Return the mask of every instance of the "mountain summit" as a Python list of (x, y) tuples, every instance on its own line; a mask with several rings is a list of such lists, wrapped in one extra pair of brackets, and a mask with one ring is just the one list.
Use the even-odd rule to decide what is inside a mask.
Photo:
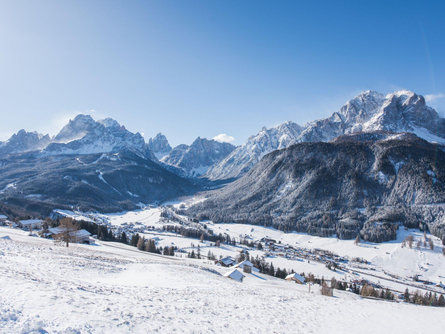
[(18, 132), (10, 137), (6, 142), (0, 142), (0, 154), (5, 155), (15, 153), (19, 153), (31, 151), (39, 150), (45, 147), (52, 139), (47, 135), (43, 135), (36, 132), (28, 132), (22, 129)]
[(291, 122), (287, 122), (270, 129), (263, 128), (258, 134), (248, 139), (247, 143), (239, 147), (219, 163), (211, 168), (206, 175), (211, 179), (226, 179), (239, 177), (249, 170), (266, 154), (298, 142), (327, 142), (341, 135), (363, 132), (381, 131), (402, 132), (409, 132), (414, 133), (419, 137), (431, 142), (445, 144), (445, 119), (439, 117), (438, 113), (432, 108), (426, 105), (424, 97), (409, 91), (400, 91), (386, 95), (373, 91), (365, 91), (349, 101), (329, 117), (309, 123), (303, 127)]
[(161, 133), (158, 133), (154, 138), (150, 138), (148, 143), (147, 146), (150, 151), (160, 160), (171, 152), (172, 149), (166, 137), (166, 136)]
[(193, 177), (199, 176), (203, 174), (212, 166), (232, 152), (236, 147), (228, 143), (223, 143), (216, 141), (198, 137), (190, 146), (182, 144), (176, 147), (166, 156), (162, 160), (163, 163), (176, 167), (183, 171), (185, 175)]
[(145, 142), (142, 136), (138, 133), (134, 134), (121, 125), (116, 121), (110, 118), (102, 120), (96, 121), (89, 115), (84, 115), (80, 114), (72, 120), (57, 134), (52, 142), (44, 150), (45, 153), (52, 154), (88, 154), (114, 152), (125, 148), (134, 150), (140, 153), (145, 153)]

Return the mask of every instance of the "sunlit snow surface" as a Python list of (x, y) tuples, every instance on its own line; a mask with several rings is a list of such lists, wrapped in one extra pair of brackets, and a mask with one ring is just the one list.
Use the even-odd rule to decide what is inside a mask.
[(441, 332), (445, 324), (443, 309), (380, 301), (366, 300), (347, 292), (335, 292), (334, 298), (320, 296), (314, 286), (310, 295), (307, 287), (257, 274), (247, 275), (242, 284), (221, 276), (226, 270), (203, 261), (169, 258), (138, 251), (131, 247), (112, 243), (102, 243), (93, 246), (72, 245), (68, 248), (54, 245), (52, 241), (28, 236), (25, 232), (0, 227), (0, 333), (151, 333), (312, 333), (404, 333)]

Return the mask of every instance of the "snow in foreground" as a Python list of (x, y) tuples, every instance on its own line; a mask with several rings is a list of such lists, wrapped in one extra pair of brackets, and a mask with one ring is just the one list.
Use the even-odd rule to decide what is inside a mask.
[(107, 243), (92, 246), (73, 245), (68, 248), (57, 246), (48, 240), (28, 236), (22, 231), (0, 228), (0, 333), (37, 332), (87, 333), (91, 332), (136, 333), (158, 332), (167, 333), (209, 332), (250, 333), (346, 333), (404, 333), (441, 332), (445, 326), (444, 309), (381, 301), (367, 300), (346, 292), (335, 291), (336, 297), (332, 298), (308, 293), (307, 287), (261, 275), (248, 275), (242, 284), (220, 276), (225, 270), (202, 261), (163, 257), (139, 251), (121, 244)]

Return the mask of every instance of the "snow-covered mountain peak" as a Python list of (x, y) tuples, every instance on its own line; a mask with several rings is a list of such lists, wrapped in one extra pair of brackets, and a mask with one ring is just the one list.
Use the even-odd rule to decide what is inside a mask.
[(98, 121), (96, 121), (89, 115), (80, 114), (68, 122), (57, 135), (52, 143), (45, 148), (45, 153), (52, 154), (80, 154), (103, 153), (115, 151), (127, 148), (139, 152), (146, 153), (145, 142), (142, 136), (138, 133), (135, 134), (128, 131), (116, 121), (110, 118)]
[(352, 99), (346, 102), (340, 109), (338, 113), (335, 113), (330, 117), (335, 118), (335, 114), (339, 114), (342, 121), (355, 121), (363, 119), (375, 113), (384, 100), (384, 96), (380, 93), (373, 91), (369, 90), (361, 93)]
[(296, 142), (296, 139), (303, 129), (300, 125), (290, 121), (288, 121), (268, 129), (264, 127), (259, 131), (257, 135), (249, 137), (248, 141), (244, 144), (238, 147), (226, 157), (221, 162), (209, 169), (207, 176), (212, 179), (224, 179), (236, 177), (246, 172), (258, 162), (263, 156), (271, 151), (287, 147)]
[(215, 140), (197, 137), (190, 146), (182, 144), (172, 149), (170, 153), (162, 159), (164, 163), (181, 169), (186, 176), (199, 176), (207, 172), (207, 170), (232, 152), (236, 148), (232, 144), (219, 142)]
[(37, 132), (28, 132), (23, 129), (17, 132), (17, 133), (12, 135), (6, 142), (0, 142), (0, 153), (3, 154), (19, 153), (24, 152), (34, 151), (43, 149), (52, 139), (48, 135), (43, 135)]
[(98, 120), (98, 124), (99, 123), (103, 125), (108, 128), (120, 128), (121, 126), (117, 121), (111, 118), (104, 118), (106, 119)]
[(161, 133), (158, 133), (154, 138), (150, 138), (149, 141), (147, 145), (148, 149), (156, 156), (158, 160), (160, 160), (170, 153), (172, 149), (166, 137), (166, 136)]
[(266, 154), (274, 150), (284, 148), (294, 143), (303, 142), (326, 142), (342, 135), (364, 132), (383, 131), (389, 131), (397, 133), (410, 132), (426, 140), (445, 144), (445, 120), (439, 116), (434, 109), (426, 105), (424, 97), (413, 92), (405, 90), (399, 91), (386, 95), (371, 90), (367, 90), (359, 94), (344, 104), (339, 111), (333, 113), (330, 117), (310, 122), (303, 128), (292, 122), (286, 122), (270, 129), (264, 127), (257, 135), (251, 136), (245, 144), (239, 147), (218, 164), (211, 168), (207, 174), (210, 179), (226, 179), (240, 176), (246, 172)]
[(73, 119), (68, 122), (55, 137), (55, 142), (63, 143), (67, 143), (71, 141), (80, 139), (95, 128), (97, 124), (93, 118), (90, 115), (80, 114)]

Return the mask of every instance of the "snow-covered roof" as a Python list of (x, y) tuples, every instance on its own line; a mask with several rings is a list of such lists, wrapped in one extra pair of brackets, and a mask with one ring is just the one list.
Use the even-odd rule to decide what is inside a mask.
[[(75, 236), (78, 238), (84, 237), (88, 237), (92, 234), (87, 231), (83, 229), (80, 230), (72, 231), (71, 230), (70, 235)], [(53, 234), (57, 234), (55, 235), (62, 233), (66, 231), (66, 228), (62, 227), (59, 226), (59, 227), (50, 228), (49, 231)]]
[(252, 267), (253, 272), (254, 271), (258, 271), (256, 272), (260, 271), (256, 268), (254, 266), (250, 261), (246, 260), (243, 261), (233, 266), (236, 268), (239, 268), (244, 269), (244, 266), (247, 266)]
[(232, 257), (228, 256), (223, 258), (220, 260), (224, 265), (230, 265), (234, 263), (235, 263), (235, 261)]
[(300, 275), (296, 273), (292, 273), (286, 276), (287, 281), (289, 279), (294, 279), (299, 281), (303, 283), (305, 282), (305, 278)]
[(245, 276), (238, 270), (236, 269), (234, 269), (224, 274), (224, 276), (235, 280), (241, 282)]
[(243, 261), (235, 265), (235, 267), (244, 268), (244, 266), (247, 266), (254, 267), (252, 263), (250, 261), (246, 260)]
[(37, 219), (30, 219), (26, 220), (20, 220), (20, 224), (23, 225), (31, 225), (43, 223), (43, 220)]
[(0, 219), (7, 219), (7, 216), (0, 214)]

